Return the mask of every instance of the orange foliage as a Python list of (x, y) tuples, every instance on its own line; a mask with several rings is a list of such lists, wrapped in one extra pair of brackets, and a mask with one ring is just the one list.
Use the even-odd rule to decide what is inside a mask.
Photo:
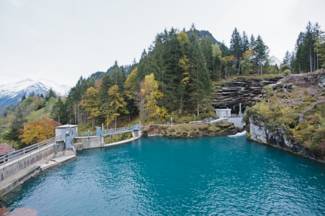
[(102, 79), (100, 79), (100, 80), (95, 82), (95, 86), (94, 86), (96, 90), (99, 90), (100, 87), (102, 82)]
[(25, 125), (23, 131), (22, 129), (23, 134), (18, 138), (22, 138), (22, 142), (28, 145), (34, 144), (53, 137), (55, 136), (55, 127), (60, 126), (61, 124), (55, 121), (46, 119), (47, 118), (41, 118), (43, 119), (39, 122), (29, 123)]

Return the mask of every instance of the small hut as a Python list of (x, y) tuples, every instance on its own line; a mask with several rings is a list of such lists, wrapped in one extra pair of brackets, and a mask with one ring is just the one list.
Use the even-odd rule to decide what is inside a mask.
[(77, 137), (78, 131), (78, 127), (77, 125), (73, 125), (67, 124), (65, 125), (59, 126), (55, 128), (55, 135), (56, 137), (61, 136), (62, 141), (65, 141), (65, 148), (67, 149), (71, 149), (72, 147), (72, 143), (74, 138)]

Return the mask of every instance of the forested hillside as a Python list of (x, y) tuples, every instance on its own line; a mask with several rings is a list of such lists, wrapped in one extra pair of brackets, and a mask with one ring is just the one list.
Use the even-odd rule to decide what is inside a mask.
[[(1, 135), (8, 141), (13, 140), (21, 144), (21, 135), (27, 122), (33, 122), (27, 117), (33, 115), (37, 122), (41, 122), (41, 116), (55, 121), (61, 124), (79, 124), (79, 130), (87, 130), (103, 124), (108, 128), (121, 126), (129, 123), (133, 120), (139, 119), (143, 123), (156, 121), (162, 123), (168, 121), (187, 122), (215, 115), (213, 106), (211, 102), (216, 83), (224, 82), (235, 77), (244, 76), (253, 77), (284, 73), (284, 74), (304, 72), (320, 68), (325, 63), (325, 46), (324, 37), (317, 23), (313, 27), (309, 22), (306, 32), (299, 35), (299, 42), (297, 46), (297, 54), (285, 59), (282, 65), (274, 65), (269, 55), (269, 49), (259, 34), (255, 39), (254, 35), (248, 36), (245, 32), (241, 33), (235, 28), (231, 36), (229, 49), (225, 44), (213, 41), (210, 33), (206, 31), (197, 31), (194, 25), (187, 31), (180, 31), (176, 29), (166, 30), (156, 35), (154, 41), (148, 49), (144, 49), (138, 63), (134, 60), (132, 65), (120, 67), (117, 61), (105, 72), (98, 72), (87, 78), (80, 77), (77, 83), (70, 91), (68, 96), (62, 99), (49, 92), (45, 98), (38, 96), (26, 99), (16, 106), (9, 107), (2, 117), (1, 125), (8, 124), (10, 128)], [(36, 104), (31, 107), (31, 103)]]

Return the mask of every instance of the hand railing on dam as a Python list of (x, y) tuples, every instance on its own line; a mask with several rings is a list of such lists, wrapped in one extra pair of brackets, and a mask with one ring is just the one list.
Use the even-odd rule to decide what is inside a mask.
[(87, 131), (89, 132), (78, 132), (77, 138), (78, 137), (83, 137), (92, 136), (96, 136), (96, 130), (95, 132), (91, 131)]
[(110, 129), (107, 129), (101, 130), (101, 134), (99, 135), (103, 136), (107, 136), (116, 134), (123, 133), (131, 132), (135, 130), (141, 130), (142, 126), (141, 124), (137, 124), (132, 126), (126, 127)]
[(98, 131), (94, 132), (95, 131), (82, 132), (78, 132), (77, 138), (78, 137), (87, 137), (94, 136), (108, 136), (116, 134), (131, 132), (136, 130), (140, 130), (142, 129), (142, 125), (141, 124), (137, 124), (132, 126), (126, 127), (117, 128), (109, 129), (102, 129), (99, 127), (97, 127)]
[(52, 143), (62, 139), (61, 136), (57, 136), (43, 141), (29, 146), (19, 150), (9, 153), (6, 154), (0, 157), (0, 165), (7, 164), (5, 163), (12, 161), (10, 160), (16, 159), (25, 155), (35, 150), (37, 150), (50, 144), (52, 144)]

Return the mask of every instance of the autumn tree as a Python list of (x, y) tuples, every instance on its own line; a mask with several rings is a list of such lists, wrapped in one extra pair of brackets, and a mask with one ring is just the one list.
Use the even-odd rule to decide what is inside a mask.
[(108, 93), (110, 97), (110, 107), (111, 107), (109, 111), (111, 115), (111, 118), (106, 119), (108, 120), (107, 124), (111, 124), (109, 123), (113, 120), (111, 119), (115, 119), (115, 129), (117, 126), (117, 116), (119, 116), (122, 114), (128, 114), (129, 112), (126, 108), (127, 104), (124, 99), (121, 93), (119, 93), (119, 89), (118, 85), (115, 85), (110, 88)]
[(155, 80), (154, 74), (152, 72), (152, 74), (145, 76), (145, 80), (141, 84), (140, 95), (142, 99), (141, 101), (141, 105), (140, 110), (142, 115), (142, 119), (150, 118), (155, 117), (159, 118), (159, 116), (164, 117), (164, 116), (159, 115), (162, 113), (166, 113), (166, 109), (163, 107), (159, 107), (157, 104), (157, 100), (161, 100), (163, 96), (163, 95), (158, 89), (158, 84)]
[(253, 71), (253, 67), (254, 65), (252, 61), (254, 54), (255, 53), (251, 50), (247, 50), (247, 52), (246, 50), (243, 56), (243, 60), (240, 63), (241, 68), (245, 71), (246, 76)]
[(93, 120), (92, 121), (92, 127), (96, 126), (95, 125), (95, 118), (99, 116), (101, 114), (100, 109), (100, 104), (98, 95), (98, 91), (93, 87), (89, 87), (91, 88), (88, 88), (84, 96), (84, 100), (82, 103), (82, 105), (89, 114), (88, 120), (89, 119)]
[(55, 136), (55, 129), (56, 127), (61, 125), (60, 123), (55, 121), (46, 119), (47, 118), (42, 118), (41, 122), (28, 123), (25, 125), (22, 131), (23, 132), (20, 136), (21, 140), (25, 145), (29, 145), (34, 144), (53, 137)]

